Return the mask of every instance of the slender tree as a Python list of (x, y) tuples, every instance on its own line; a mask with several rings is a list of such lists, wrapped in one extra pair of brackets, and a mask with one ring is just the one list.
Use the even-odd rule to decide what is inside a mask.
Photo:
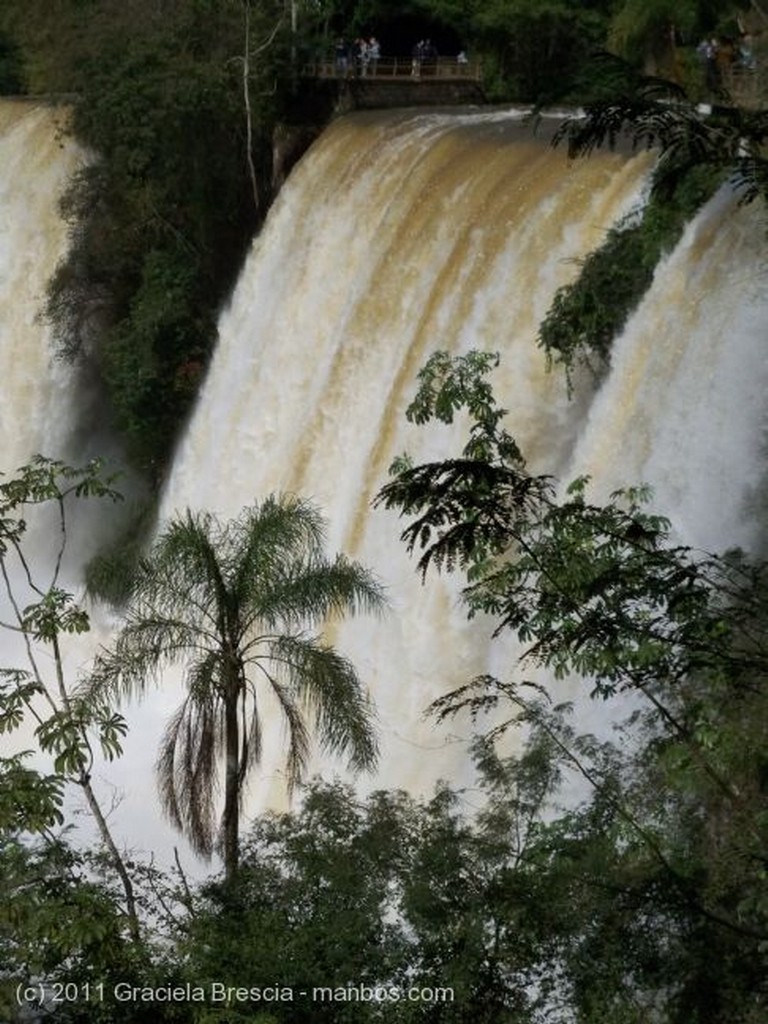
[[(112, 488), (113, 478), (104, 478), (98, 459), (79, 469), (39, 455), (0, 484), (0, 598), (2, 605), (0, 629), (21, 637), (27, 668), (0, 668), (0, 735), (12, 733), (26, 720), (36, 721), (35, 738), (42, 751), (54, 756), (54, 774), (32, 786), (38, 821), (34, 828), (28, 816), (21, 825), (23, 832), (39, 832), (51, 843), (50, 826), (63, 821), (58, 808), (64, 781), (79, 785), (104, 845), (109, 862), (118, 877), (124, 893), (125, 917), (133, 943), (140, 943), (140, 929), (132, 878), (113, 836), (91, 779), (95, 758), (93, 738), (95, 732), (103, 756), (110, 760), (119, 756), (126, 723), (103, 701), (82, 702), (74, 696), (65, 669), (64, 644), (67, 636), (86, 632), (90, 627), (88, 613), (62, 585), (62, 570), (68, 543), (68, 511), (72, 500), (93, 497), (117, 501), (121, 496)], [(56, 518), (47, 524), (54, 545), (44, 565), (35, 565), (34, 545), (29, 538), (29, 518), (40, 508), (55, 512)], [(17, 759), (0, 757), (0, 788), (19, 798), (10, 782), (24, 778), (27, 790), (35, 774), (22, 769)], [(18, 810), (31, 803), (28, 798), (21, 798)]]
[(262, 751), (263, 697), (271, 691), (287, 728), (286, 766), (289, 789), (300, 779), (308, 757), (311, 723), (325, 751), (346, 755), (353, 770), (372, 769), (378, 757), (370, 704), (353, 665), (319, 637), (317, 627), (329, 616), (382, 608), (382, 590), (366, 569), (340, 555), (329, 561), (323, 552), (324, 522), (314, 505), (292, 496), (273, 496), (243, 511), (238, 518), (223, 523), (210, 513), (187, 513), (171, 521), (139, 566), (124, 626), (111, 649), (99, 659), (90, 692), (140, 693), (172, 663), (183, 665), (186, 696), (166, 728), (157, 765), (161, 803), (172, 824), (186, 835), (197, 852), (210, 857), (216, 841), (216, 797), (220, 767), (224, 768), (224, 804), (218, 839), (228, 880), (237, 870), (240, 805), (249, 771), (259, 763)]

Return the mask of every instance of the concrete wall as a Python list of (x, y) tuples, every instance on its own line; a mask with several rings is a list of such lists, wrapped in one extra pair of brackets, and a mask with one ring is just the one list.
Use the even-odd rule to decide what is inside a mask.
[(430, 106), (476, 104), (486, 102), (480, 82), (470, 80), (438, 81), (424, 77), (418, 80), (405, 79), (393, 81), (367, 81), (363, 79), (353, 79), (338, 83), (339, 92), (338, 109), (342, 110), (405, 107), (423, 105)]

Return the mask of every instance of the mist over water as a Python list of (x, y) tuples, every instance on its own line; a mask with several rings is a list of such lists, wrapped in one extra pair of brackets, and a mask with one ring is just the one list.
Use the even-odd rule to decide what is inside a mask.
[[(530, 131), (516, 112), (398, 112), (356, 114), (333, 123), (292, 173), (254, 246), (220, 325), (220, 342), (191, 423), (180, 446), (162, 503), (163, 517), (190, 506), (229, 516), (274, 490), (293, 491), (314, 499), (328, 516), (328, 545), (369, 565), (387, 586), (391, 608), (386, 616), (331, 625), (330, 637), (358, 666), (380, 710), (382, 771), (364, 784), (427, 791), (438, 777), (468, 782), (467, 721), (436, 727), (421, 716), (430, 701), (482, 671), (509, 675), (516, 655), (511, 646), (490, 643), (491, 624), (465, 621), (459, 579), (433, 578), (423, 587), (397, 537), (402, 527), (394, 515), (370, 507), (394, 456), (406, 450), (418, 461), (453, 456), (463, 444), (463, 427), (410, 427), (404, 418), (419, 368), (436, 348), (458, 353), (479, 348), (503, 353), (494, 386), (531, 469), (567, 480), (589, 473), (598, 498), (621, 486), (648, 482), (682, 542), (714, 549), (759, 543), (761, 522), (753, 498), (763, 488), (768, 372), (764, 345), (768, 289), (762, 258), (765, 225), (756, 208), (741, 208), (725, 189), (708, 205), (658, 271), (653, 286), (616, 345), (610, 370), (598, 385), (584, 375), (570, 401), (561, 372), (548, 373), (535, 335), (557, 288), (576, 277), (577, 261), (602, 241), (605, 231), (641, 201), (650, 167), (649, 158), (604, 154), (573, 164)], [(108, 774), (126, 789), (121, 825), (132, 837), (158, 834), (152, 792), (152, 767), (163, 722), (179, 700), (173, 684), (135, 711), (125, 759)], [(33, 299), (15, 293), (5, 241), (28, 202), (18, 169), (9, 183), (3, 162), (0, 183), (5, 217), (0, 234), (0, 342), (14, 350)], [(264, 774), (252, 793), (252, 809), (283, 801), (279, 728), (270, 734)], [(54, 212), (34, 214), (54, 251), (62, 237)], [(13, 378), (5, 377), (5, 408), (11, 420), (25, 401)], [(45, 147), (44, 128), (14, 135), (13, 147)], [(57, 257), (34, 260), (41, 290)], [(12, 146), (4, 120), (0, 147)], [(37, 382), (42, 363), (27, 372)]]

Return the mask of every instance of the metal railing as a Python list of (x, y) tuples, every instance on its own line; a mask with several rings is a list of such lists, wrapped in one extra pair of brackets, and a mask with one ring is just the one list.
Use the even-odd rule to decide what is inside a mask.
[(722, 85), (726, 91), (737, 105), (752, 109), (768, 109), (768, 73), (763, 66), (752, 68), (727, 68), (722, 76)]
[(304, 77), (331, 79), (365, 79), (378, 81), (407, 80), (437, 80), (446, 81), (456, 80), (482, 81), (480, 63), (469, 61), (460, 61), (456, 58), (439, 57), (430, 59), (419, 59), (408, 57), (395, 57), (391, 58), (364, 61), (342, 60), (324, 60), (306, 64), (302, 70)]

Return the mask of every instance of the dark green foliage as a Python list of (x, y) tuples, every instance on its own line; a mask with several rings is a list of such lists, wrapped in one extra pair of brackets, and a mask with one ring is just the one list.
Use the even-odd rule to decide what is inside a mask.
[[(574, 931), (561, 937), (562, 981), (582, 1021), (645, 1021), (651, 1005), (661, 1006), (664, 1024), (704, 1024), (724, 1020), (755, 1024), (765, 1015), (768, 924), (768, 798), (765, 749), (768, 738), (768, 566), (751, 566), (735, 555), (720, 558), (671, 544), (666, 520), (645, 510), (643, 489), (629, 489), (600, 507), (586, 501), (586, 480), (577, 480), (560, 500), (546, 478), (529, 476), (484, 378), (494, 364), (490, 356), (475, 353), (453, 359), (438, 353), (422, 371), (422, 386), (408, 414), (415, 421), (448, 420), (463, 403), (474, 420), (463, 458), (414, 467), (400, 461), (379, 499), (413, 518), (402, 535), (409, 549), (420, 552), (420, 569), (463, 569), (469, 578), (465, 593), (470, 614), (490, 613), (499, 632), (511, 630), (524, 645), (511, 680), (483, 676), (439, 700), (432, 709), (442, 718), (466, 708), (476, 716), (491, 709), (507, 716), (494, 728), (496, 737), (521, 724), (546, 735), (561, 761), (582, 776), (594, 794), (583, 810), (552, 823), (565, 888), (558, 915)], [(523, 674), (530, 665), (542, 665), (559, 678), (581, 679), (593, 698), (632, 692), (635, 703), (622, 743), (613, 747), (575, 734)]]
[(537, 0), (515, 0), (515, 3), (497, 2), (483, 5), (475, 16), (473, 27), (473, 41), (483, 55), (487, 87), (491, 96), (500, 98), (511, 95), (517, 100), (548, 104), (571, 94), (581, 70), (593, 52), (604, 44), (606, 25), (604, 15), (593, 7), (559, 2), (541, 2)]
[[(633, 66), (649, 73), (665, 75), (679, 81), (680, 65), (680, 46), (689, 47), (689, 53), (701, 38), (715, 36), (721, 39), (724, 35), (737, 38), (750, 7), (754, 13), (758, 6), (745, 0), (651, 0), (622, 0), (613, 6), (608, 36), (610, 50), (631, 62)], [(672, 47), (673, 37), (679, 52), (674, 53)]]
[[(268, 1007), (274, 1021), (361, 1024), (366, 1021), (519, 1024), (533, 1020), (532, 1009), (543, 997), (526, 991), (527, 982), (541, 979), (534, 966), (550, 952), (537, 941), (542, 932), (534, 909), (535, 875), (522, 865), (513, 882), (514, 861), (529, 849), (523, 834), (541, 809), (553, 779), (549, 757), (536, 764), (536, 754), (503, 765), (488, 751), (484, 760), (493, 762), (496, 779), (488, 782), (489, 805), (474, 825), (465, 818), (460, 795), (441, 788), (430, 801), (419, 803), (401, 793), (374, 793), (364, 804), (341, 784), (311, 784), (297, 813), (259, 818), (247, 840), (236, 887), (210, 886), (191, 924), (189, 955), (193, 976), (233, 983), (246, 975), (255, 987), (280, 986), (295, 992), (293, 1001)], [(261, 1007), (252, 1000), (251, 1013)]]
[[(63, 798), (64, 780), (61, 775), (55, 774), (45, 776), (25, 765), (28, 754), (0, 758), (0, 830), (11, 834), (26, 833), (36, 834), (62, 824), (64, 820), (61, 808)], [(13, 703), (4, 687), (2, 695), (2, 733), (10, 733), (16, 724), (9, 723), (9, 705)], [(21, 719), (14, 719), (19, 725)]]
[[(109, 882), (101, 858), (72, 846), (64, 837), (49, 833), (35, 840), (0, 827), (0, 1016), (10, 1024), (29, 1020), (42, 1007), (43, 1019), (54, 1019), (65, 1024), (167, 1024), (189, 1020), (186, 1004), (124, 997), (125, 989), (160, 988), (180, 983), (182, 977), (166, 943), (156, 942), (158, 934), (140, 946), (126, 941), (120, 895)], [(158, 896), (167, 897), (156, 871), (144, 867), (142, 874), (147, 886), (144, 902), (147, 912)], [(18, 999), (19, 986), (35, 998)]]
[[(396, 974), (401, 966), (403, 939), (394, 923), (384, 922), (393, 884), (398, 884), (409, 855), (410, 802), (404, 795), (377, 795), (364, 809), (345, 786), (310, 786), (298, 815), (261, 817), (244, 843), (241, 867), (235, 888), (213, 886), (208, 891), (205, 905), (197, 912), (191, 929), (193, 974), (231, 984), (244, 977), (255, 987), (292, 986), (297, 990), (353, 984), (372, 986)], [(368, 1020), (372, 1008), (297, 998), (294, 1002), (267, 1007), (275, 1020), (296, 1022)], [(251, 1003), (251, 1011), (262, 1008)]]
[(213, 52), (199, 52), (191, 39), (175, 34), (172, 22), (159, 35), (133, 35), (128, 44), (117, 35), (101, 48), (96, 58), (83, 61), (84, 80), (73, 123), (77, 139), (101, 156), (98, 165), (80, 176), (68, 201), (73, 220), (74, 248), (53, 282), (49, 307), (60, 346), (71, 355), (85, 350), (95, 362), (107, 388), (116, 426), (129, 442), (130, 451), (144, 469), (158, 475), (194, 397), (216, 336), (215, 319), (229, 289), (258, 216), (247, 181), (244, 142), (245, 123), (238, 67), (230, 58), (237, 55), (212, 43)]
[(577, 281), (559, 290), (539, 330), (539, 342), (551, 363), (561, 364), (569, 378), (574, 366), (583, 362), (596, 371), (608, 362), (612, 343), (650, 285), (660, 258), (672, 250), (690, 219), (728, 177), (748, 202), (768, 195), (764, 146), (768, 131), (766, 114), (733, 109), (706, 116), (672, 83), (641, 75), (623, 62), (604, 54), (598, 64), (605, 93), (611, 97), (587, 105), (586, 117), (567, 121), (556, 135), (555, 144), (567, 140), (570, 157), (587, 155), (598, 147), (630, 144), (635, 148), (658, 148), (661, 153), (648, 200), (640, 213), (631, 214), (627, 221), (610, 230), (603, 245), (584, 260)]
[(0, 960), (3, 969), (0, 978), (0, 1013), (4, 1020), (16, 1020), (19, 1009), (14, 997), (16, 985), (22, 982), (29, 984), (37, 975), (55, 979), (59, 972), (71, 968), (73, 977), (85, 967), (89, 972), (103, 959), (101, 951), (121, 944), (121, 927), (114, 908), (102, 890), (84, 875), (82, 859), (63, 843), (56, 841), (33, 844), (19, 840), (18, 833), (3, 828), (0, 833)]
[(724, 172), (698, 165), (675, 177), (659, 177), (642, 211), (629, 216), (625, 222), (609, 230), (603, 244), (583, 260), (577, 281), (558, 290), (539, 330), (539, 342), (551, 364), (562, 365), (569, 380), (574, 367), (582, 362), (597, 372), (609, 362), (612, 345), (650, 286), (660, 259), (671, 251), (680, 238), (687, 223), (713, 193), (724, 177)]
[[(647, 234), (634, 216), (633, 222), (611, 229), (602, 245), (582, 261), (578, 278), (575, 282), (558, 290), (539, 330), (539, 342), (551, 363), (562, 364), (569, 379), (574, 365), (584, 362), (596, 369), (609, 360), (612, 343), (652, 282), (656, 261), (648, 259)], [(653, 246), (655, 256), (660, 255), (658, 246)]]

